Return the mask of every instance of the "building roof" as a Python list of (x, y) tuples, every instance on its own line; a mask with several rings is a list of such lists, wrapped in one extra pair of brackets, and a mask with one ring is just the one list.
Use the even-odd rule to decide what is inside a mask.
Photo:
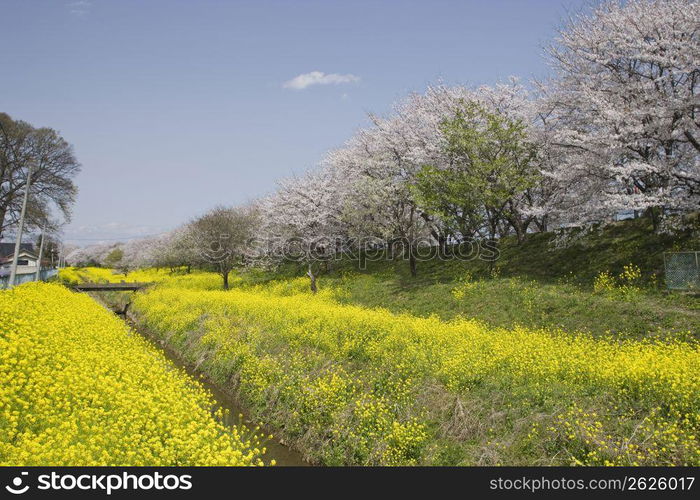
[[(18, 258), (21, 256), (25, 256), (38, 261), (38, 255), (33, 252), (32, 245), (27, 243), (30, 247), (29, 249), (24, 248), (26, 244), (22, 244), (19, 254)], [(7, 263), (13, 261), (13, 250), (8, 255), (2, 256), (0, 253), (0, 263)]]
[[(12, 257), (14, 253), (15, 243), (13, 242), (6, 242), (4, 243), (0, 243), (0, 258)], [(20, 243), (20, 250), (24, 250), (30, 252), (34, 252), (34, 245), (31, 243)]]

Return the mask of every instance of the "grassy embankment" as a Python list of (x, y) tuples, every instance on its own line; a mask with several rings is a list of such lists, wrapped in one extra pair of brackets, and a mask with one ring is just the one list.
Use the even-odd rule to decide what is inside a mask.
[[(573, 234), (568, 238), (557, 237), (552, 233), (533, 234), (520, 246), (512, 238), (500, 242), (500, 257), (494, 266), (484, 261), (434, 260), (418, 263), (418, 277), (412, 279), (406, 262), (401, 260), (368, 262), (366, 271), (357, 270), (357, 263), (346, 260), (332, 263), (331, 272), (322, 274), (319, 285), (338, 289), (337, 299), (343, 303), (386, 308), (394, 312), (423, 316), (436, 315), (445, 321), (458, 317), (475, 318), (498, 327), (559, 328), (569, 332), (588, 332), (595, 335), (613, 334), (616, 338), (673, 337), (700, 336), (700, 301), (697, 297), (665, 293), (663, 271), (663, 252), (675, 250), (700, 250), (700, 239), (687, 232), (673, 236), (653, 234), (648, 219), (618, 222), (601, 230)], [(303, 266), (289, 265), (275, 272), (250, 272), (242, 277), (245, 286), (274, 282), (281, 290), (290, 279), (305, 274)], [(631, 264), (641, 269), (641, 277), (628, 282), (619, 278), (616, 288), (601, 287), (594, 291), (594, 282), (601, 273), (607, 272), (617, 277), (624, 274), (624, 268)]]

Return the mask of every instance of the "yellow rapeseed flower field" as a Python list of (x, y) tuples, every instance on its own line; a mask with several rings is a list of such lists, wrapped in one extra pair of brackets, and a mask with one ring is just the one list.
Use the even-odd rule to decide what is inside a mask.
[(337, 303), (331, 293), (310, 296), (292, 283), (215, 291), (203, 273), (164, 280), (163, 284), (136, 296), (133, 309), (145, 324), (225, 386), (234, 378), (243, 397), (268, 423), (284, 428), (289, 438), (313, 444), (316, 459), (325, 463), (400, 464), (433, 463), (623, 464), (700, 464), (700, 351), (696, 343), (650, 341), (619, 341), (566, 332), (495, 328), (467, 319), (448, 321)]
[(262, 465), (263, 450), (259, 439), (243, 428), (227, 428), (212, 413), (214, 402), (202, 386), (167, 361), (163, 354), (88, 296), (71, 292), (61, 285), (31, 283), (0, 293), (0, 465), (28, 466), (135, 465), (163, 466), (206, 465)]
[(146, 269), (135, 270), (125, 274), (107, 268), (89, 267), (82, 268), (70, 267), (60, 269), (59, 273), (59, 277), (64, 283), (71, 284), (76, 284), (84, 282), (106, 283), (133, 282), (145, 282), (160, 281), (171, 276), (166, 270)]

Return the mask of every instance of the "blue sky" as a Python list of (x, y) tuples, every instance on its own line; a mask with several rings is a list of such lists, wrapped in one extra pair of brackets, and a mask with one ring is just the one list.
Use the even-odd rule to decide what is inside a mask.
[[(579, 11), (585, 0), (342, 1), (66, 0), (4, 0), (0, 5), (0, 110), (38, 126), (56, 127), (73, 145), (84, 169), (77, 179), (80, 191), (72, 223), (65, 229), (66, 240), (84, 244), (107, 238), (125, 238), (165, 231), (216, 205), (242, 202), (273, 190), (276, 179), (314, 166), (326, 151), (340, 145), (359, 127), (365, 125), (367, 112), (385, 113), (394, 101), (435, 81), (473, 85), (493, 83), (513, 75), (527, 79), (548, 74), (541, 48), (551, 39), (566, 13)], [(316, 71), (322, 74), (291, 82), (295, 77)]]

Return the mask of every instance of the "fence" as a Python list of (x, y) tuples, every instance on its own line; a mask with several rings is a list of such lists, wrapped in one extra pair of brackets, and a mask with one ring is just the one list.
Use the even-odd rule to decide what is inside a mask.
[(669, 252), (664, 254), (664, 263), (666, 284), (668, 289), (673, 290), (696, 291), (700, 290), (700, 252), (689, 251), (687, 252)]
[[(36, 273), (32, 273), (30, 274), (20, 274), (16, 276), (15, 281), (15, 285), (18, 285), (36, 280)], [(58, 273), (58, 269), (45, 269), (40, 271), (40, 278), (42, 282), (54, 276)], [(2, 276), (0, 279), (0, 289), (4, 289), (7, 288), (9, 281), (9, 276)]]

